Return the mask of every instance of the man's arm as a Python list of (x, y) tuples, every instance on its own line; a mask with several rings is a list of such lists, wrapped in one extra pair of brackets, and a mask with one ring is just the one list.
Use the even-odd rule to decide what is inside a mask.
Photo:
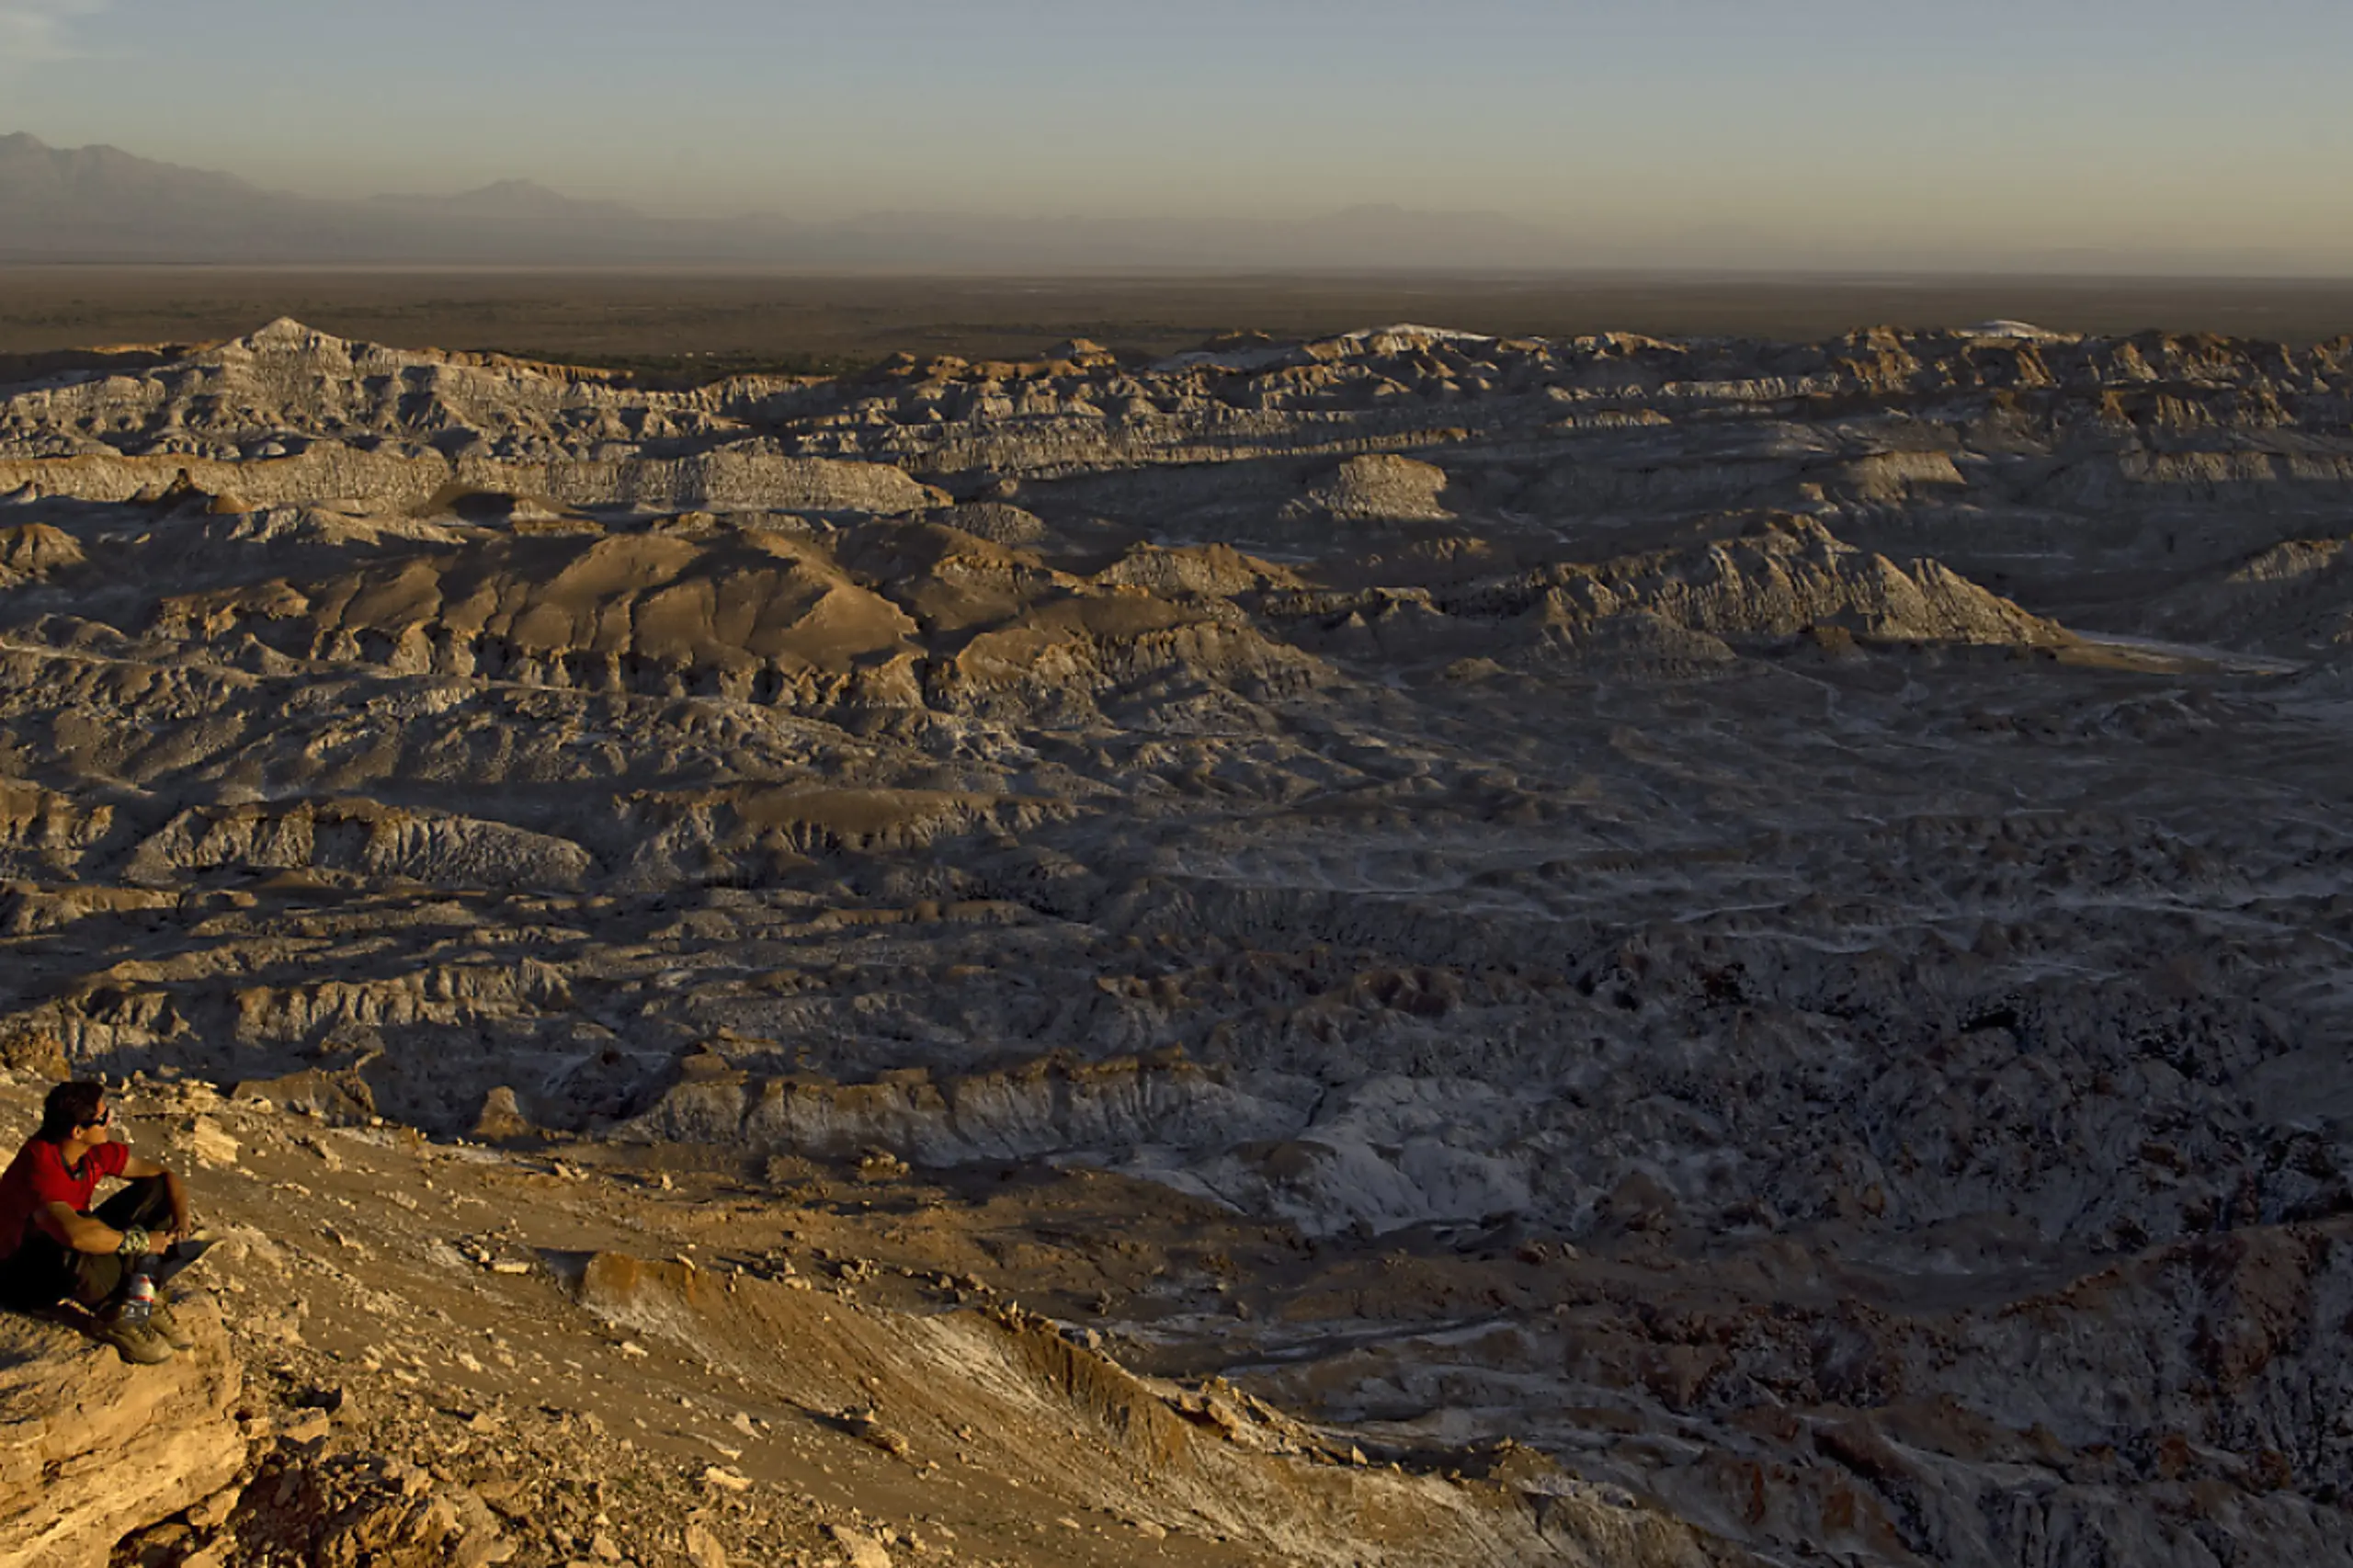
[(190, 1229), (190, 1213), (188, 1197), (184, 1185), (176, 1174), (162, 1165), (135, 1156), (129, 1156), (119, 1173), (125, 1179), (139, 1179), (160, 1176), (165, 1182), (173, 1214), (172, 1230), (176, 1236), (186, 1236)]
[[(102, 1255), (119, 1252), (124, 1240), (123, 1233), (94, 1217), (77, 1212), (67, 1203), (52, 1200), (35, 1215), (35, 1221), (41, 1229), (74, 1251)], [(148, 1251), (158, 1256), (168, 1249), (175, 1238), (172, 1233), (151, 1233)]]

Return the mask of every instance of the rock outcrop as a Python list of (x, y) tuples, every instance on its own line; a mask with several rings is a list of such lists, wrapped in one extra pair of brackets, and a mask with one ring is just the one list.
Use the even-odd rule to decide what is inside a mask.
[(14, 1316), (0, 1317), (0, 1562), (52, 1568), (106, 1568), (117, 1542), (127, 1534), (220, 1494), (240, 1476), (249, 1445), (235, 1414), (243, 1379), (216, 1308), (202, 1302), (181, 1309), (197, 1347), (159, 1367), (131, 1366), (74, 1329)]

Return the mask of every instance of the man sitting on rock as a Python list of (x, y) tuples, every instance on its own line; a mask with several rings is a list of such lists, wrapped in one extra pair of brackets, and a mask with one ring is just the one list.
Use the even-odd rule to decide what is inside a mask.
[[(162, 1165), (135, 1157), (111, 1138), (112, 1108), (98, 1083), (71, 1082), (53, 1086), (46, 1097), (42, 1125), (0, 1176), (0, 1301), (21, 1310), (40, 1311), (70, 1298), (99, 1318), (102, 1336), (132, 1363), (157, 1364), (188, 1344), (165, 1308), (155, 1299), (150, 1274), (189, 1227), (188, 1201), (184, 1184)], [(126, 1187), (91, 1211), (91, 1200), (103, 1179), (124, 1178)]]

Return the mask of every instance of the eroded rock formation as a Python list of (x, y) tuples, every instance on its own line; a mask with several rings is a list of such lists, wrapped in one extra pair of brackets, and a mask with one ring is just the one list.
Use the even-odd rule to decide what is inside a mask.
[(1842, 1551), (1871, 1563), (2029, 1564), (2069, 1554), (2202, 1566), (2228, 1541), (2319, 1562), (2344, 1550), (2337, 1230), (2353, 1198), (2347, 1081), (2341, 547), (2353, 496), (2353, 352), (2196, 337), (1859, 332), (1825, 343), (1492, 340), (1402, 327), (1309, 344), (1224, 343), (1154, 366), (1073, 344), (1028, 364), (904, 358), (838, 382), (745, 377), (687, 392), (544, 366), (344, 344), (289, 324), (137, 374), (63, 373), (0, 396), (0, 913), (13, 964), (0, 1040), (78, 1066), (256, 1081), (303, 1072), (363, 1110), (435, 1130), (695, 1143), (723, 1158), (1110, 1166), (1286, 1228), (1324, 1272), (1270, 1317), (1239, 1318), (1174, 1278), (1106, 1302), (1101, 1319), (1216, 1354), (1271, 1393), (1399, 1443), (1514, 1437), (1764, 1553)]

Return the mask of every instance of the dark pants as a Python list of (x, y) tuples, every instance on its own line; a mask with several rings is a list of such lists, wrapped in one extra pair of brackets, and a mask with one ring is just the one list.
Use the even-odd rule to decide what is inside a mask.
[[(15, 1255), (0, 1264), (0, 1301), (21, 1310), (39, 1310), (69, 1299), (96, 1312), (119, 1301), (128, 1283), (131, 1264), (118, 1254), (92, 1254), (69, 1249), (38, 1228), (32, 1229)], [(168, 1227), (173, 1214), (166, 1184), (162, 1177), (133, 1178), (93, 1211), (93, 1217), (119, 1231), (137, 1225), (152, 1230)]]

